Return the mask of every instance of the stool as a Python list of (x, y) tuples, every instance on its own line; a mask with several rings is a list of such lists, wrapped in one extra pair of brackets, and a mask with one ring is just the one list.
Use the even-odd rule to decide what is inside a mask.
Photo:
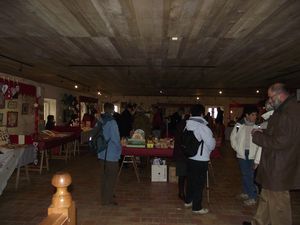
[(213, 168), (211, 161), (209, 161), (208, 164), (207, 176), (206, 183), (207, 200), (208, 204), (210, 201), (210, 187), (209, 176), (210, 172), (213, 179), (214, 184), (215, 182), (215, 178)]
[(74, 158), (76, 155), (76, 151), (79, 156), (80, 154), (80, 150), (79, 141), (80, 140), (76, 139), (74, 141), (74, 146), (73, 150)]
[(129, 155), (124, 155), (124, 157), (121, 164), (118, 175), (118, 180), (121, 173), (124, 163), (129, 163), (133, 164), (133, 165), (135, 172), (138, 182), (140, 182), (140, 181), (137, 165), (136, 161), (135, 156)]
[[(41, 155), (40, 160), (40, 167), (39, 171), (40, 175), (42, 173), (42, 169), (44, 168), (48, 169), (46, 170), (49, 171), (49, 160), (48, 153), (47, 149), (44, 149), (40, 151)], [(45, 159), (46, 166), (44, 166), (44, 161)]]
[[(18, 165), (17, 170), (16, 180), (15, 187), (16, 191), (18, 189), (20, 174), (21, 167), (22, 166)], [(28, 169), (28, 165), (24, 165), (26, 177), (27, 180), (30, 184), (30, 179)]]

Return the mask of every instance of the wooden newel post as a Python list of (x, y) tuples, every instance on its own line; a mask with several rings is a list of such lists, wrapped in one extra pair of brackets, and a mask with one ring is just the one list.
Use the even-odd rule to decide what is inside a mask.
[(72, 203), (72, 197), (70, 193), (69, 191), (68, 193), (67, 187), (71, 184), (72, 180), (72, 179), (69, 173), (60, 172), (56, 174), (55, 174), (52, 179), (52, 185), (57, 188), (57, 190), (55, 194), (53, 195), (52, 200), (52, 204), (53, 208), (61, 208), (70, 207)]
[(65, 172), (58, 172), (53, 176), (52, 181), (52, 185), (56, 187), (57, 189), (56, 193), (53, 195), (52, 199), (52, 203), (48, 209), (48, 216), (52, 215), (53, 214), (63, 214), (67, 219), (66, 223), (63, 224), (66, 224), (75, 225), (76, 223), (76, 214), (75, 203), (76, 202), (72, 201), (72, 197), (70, 193), (67, 189), (70, 184), (71, 184), (72, 180), (72, 179), (69, 173)]

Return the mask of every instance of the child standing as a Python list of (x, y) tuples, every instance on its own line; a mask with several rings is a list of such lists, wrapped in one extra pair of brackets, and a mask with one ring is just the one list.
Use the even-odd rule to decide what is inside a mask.
[(253, 128), (256, 128), (255, 121), (256, 123), (257, 115), (258, 111), (256, 106), (248, 105), (244, 107), (243, 118), (237, 122), (232, 131), (230, 138), (232, 148), (236, 151), (236, 155), (238, 159), (239, 164), (242, 176), (243, 192), (238, 196), (243, 199), (245, 205), (251, 206), (256, 204), (257, 193), (255, 184), (254, 183), (254, 159), (256, 155), (257, 151), (259, 147), (252, 142), (252, 137), (251, 132)]

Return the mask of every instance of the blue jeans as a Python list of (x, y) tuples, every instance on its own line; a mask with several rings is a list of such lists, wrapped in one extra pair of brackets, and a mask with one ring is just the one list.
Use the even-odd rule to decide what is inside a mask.
[(238, 159), (242, 176), (243, 193), (246, 193), (249, 197), (251, 199), (256, 199), (257, 195), (256, 186), (255, 188), (254, 179), (254, 170), (253, 168), (254, 160), (249, 160), (249, 150), (245, 150), (245, 159)]

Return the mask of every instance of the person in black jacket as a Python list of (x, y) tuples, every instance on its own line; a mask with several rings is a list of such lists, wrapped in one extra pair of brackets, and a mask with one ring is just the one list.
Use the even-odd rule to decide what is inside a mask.
[(130, 132), (132, 131), (133, 127), (133, 116), (135, 113), (136, 108), (136, 104), (134, 104), (128, 103), (124, 111), (121, 113), (120, 120), (120, 128), (119, 126), (120, 133), (120, 137), (130, 137)]
[(169, 134), (171, 137), (174, 136), (177, 128), (176, 128), (178, 124), (182, 121), (182, 117), (184, 113), (184, 108), (180, 107), (182, 108), (177, 109), (179, 110), (177, 111), (170, 116), (169, 130)]
[(185, 201), (185, 187), (187, 172), (187, 159), (183, 153), (181, 149), (181, 140), (183, 131), (186, 125), (186, 121), (189, 117), (189, 115), (186, 115), (183, 120), (182, 120), (177, 124), (174, 139), (174, 151), (173, 156), (175, 160), (176, 164), (176, 176), (178, 176), (178, 188), (179, 194), (178, 192), (178, 197), (184, 201)]
[(53, 129), (55, 125), (54, 116), (52, 115), (48, 115), (47, 118), (47, 122), (45, 128), (47, 130), (53, 130)]

